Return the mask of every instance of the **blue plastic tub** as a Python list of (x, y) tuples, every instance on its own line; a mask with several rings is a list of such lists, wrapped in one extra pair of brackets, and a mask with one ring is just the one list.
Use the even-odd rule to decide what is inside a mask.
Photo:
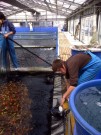
[[(58, 28), (56, 27), (33, 27), (33, 32), (54, 32), (58, 33)], [(15, 27), (17, 33), (18, 32), (30, 32), (30, 28), (28, 27)]]
[[(96, 116), (99, 114), (97, 113), (96, 113), (92, 110), (89, 114), (91, 115), (88, 117), (86, 116), (88, 113), (87, 114), (88, 110), (84, 111), (84, 109), (80, 108), (78, 110), (77, 105), (77, 104), (79, 100), (77, 100), (81, 97), (79, 97), (81, 93), (82, 94), (84, 92), (84, 94), (86, 89), (88, 93), (91, 92), (90, 88), (93, 88), (91, 87), (95, 88), (98, 87), (96, 88), (100, 88), (99, 90), (100, 90), (99, 96), (100, 100), (101, 101), (101, 79), (96, 79), (98, 80), (93, 80), (82, 84), (76, 87), (75, 90), (74, 89), (70, 96), (69, 102), (70, 106), (70, 108), (73, 114), (76, 121), (75, 127), (74, 130), (74, 135), (101, 135), (101, 131), (99, 131), (98, 129), (93, 126), (90, 125), (94, 125), (96, 126), (97, 125), (95, 121), (95, 120), (96, 119), (98, 118), (96, 117), (93, 118), (96, 118), (94, 119), (91, 120), (93, 120), (94, 124), (91, 123), (92, 124), (89, 124), (88, 119), (91, 119), (90, 116), (91, 118), (92, 113), (94, 113), (94, 116)], [(91, 104), (89, 102), (87, 103), (91, 105), (92, 103), (92, 101), (93, 101), (94, 104), (96, 102), (94, 101), (93, 100), (95, 99), (94, 96), (97, 96), (93, 94), (91, 95), (93, 95), (92, 98), (93, 96), (91, 103)], [(82, 109), (84, 114), (87, 118), (89, 118), (86, 120), (86, 118), (85, 120), (82, 114), (81, 116)], [(101, 103), (100, 101), (100, 108), (98, 105), (97, 107), (101, 110)], [(96, 112), (96, 106), (91, 106), (93, 107), (94, 107), (94, 108)], [(81, 99), (81, 101), (84, 96), (85, 95), (82, 95)], [(97, 122), (98, 123), (100, 123), (101, 121), (97, 120)], [(101, 124), (99, 125), (100, 127), (100, 130), (101, 130)], [(88, 87), (89, 89), (90, 91), (88, 92)], [(87, 98), (91, 100), (91, 98), (90, 99), (89, 97)], [(90, 94), (86, 95), (88, 96)], [(101, 116), (100, 114), (99, 117)], [(82, 105), (81, 103), (80, 105)], [(84, 113), (85, 112), (87, 113)]]
[[(74, 55), (79, 53), (83, 53), (84, 51), (81, 50), (71, 49), (71, 54)], [(93, 53), (100, 58), (101, 58), (101, 50), (97, 50), (92, 52)]]

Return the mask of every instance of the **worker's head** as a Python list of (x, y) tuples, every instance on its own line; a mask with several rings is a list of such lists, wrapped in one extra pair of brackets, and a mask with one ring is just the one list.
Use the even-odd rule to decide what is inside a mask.
[(66, 68), (64, 64), (64, 61), (60, 59), (56, 59), (55, 61), (54, 59), (52, 66), (52, 70), (55, 72), (59, 72), (63, 74), (66, 74)]
[(2, 24), (5, 19), (6, 21), (6, 19), (5, 15), (1, 12), (0, 13), (0, 24)]

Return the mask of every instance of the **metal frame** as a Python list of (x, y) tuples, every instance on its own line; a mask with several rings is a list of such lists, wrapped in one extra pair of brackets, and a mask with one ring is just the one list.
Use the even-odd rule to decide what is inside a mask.
[[(84, 2), (88, 1), (86, 0), (80, 0), (82, 1), (78, 0), (80, 1), (74, 0), (71, 1), (67, 0), (14, 0), (16, 1), (12, 0), (4, 0), (0, 1), (0, 7), (1, 7), (0, 11), (2, 11), (6, 14), (4, 15), (10, 16), (10, 15), (18, 13), (23, 11), (24, 10), (30, 11), (33, 15), (39, 16), (40, 14), (40, 10), (38, 12), (38, 9), (42, 9), (42, 10), (46, 12), (46, 11), (56, 14), (54, 15), (58, 15), (66, 17), (68, 16), (77, 9), (81, 7)], [(7, 10), (9, 9), (10, 11), (8, 12)], [(10, 4), (9, 6), (7, 5)], [(15, 6), (16, 8), (13, 7)], [(4, 5), (3, 3), (4, 1)]]

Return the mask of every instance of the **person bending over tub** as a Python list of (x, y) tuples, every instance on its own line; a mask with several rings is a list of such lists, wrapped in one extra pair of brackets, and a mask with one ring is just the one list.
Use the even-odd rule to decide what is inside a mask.
[(69, 82), (68, 86), (67, 84), (66, 86), (66, 90), (62, 97), (61, 102), (61, 106), (63, 106), (64, 102), (68, 99), (71, 93), (77, 85), (78, 85), (85, 82), (92, 80), (96, 77), (96, 75), (99, 71), (100, 69), (101, 71), (101, 59), (97, 56), (91, 52), (89, 51), (88, 51), (84, 53), (79, 53), (73, 56), (72, 56), (65, 61), (61, 60), (62, 59), (57, 59), (53, 61), (52, 66), (53, 73), (54, 72), (59, 72), (65, 75), (67, 82)]

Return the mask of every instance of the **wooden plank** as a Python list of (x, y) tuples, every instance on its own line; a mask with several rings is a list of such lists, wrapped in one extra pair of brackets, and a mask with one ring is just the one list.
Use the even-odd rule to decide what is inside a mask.
[(46, 68), (42, 67), (20, 67), (19, 69), (18, 67), (16, 71), (15, 68), (10, 68), (10, 71), (15, 72), (15, 71), (24, 72), (39, 72), (37, 71), (41, 72), (39, 71), (46, 72), (53, 72), (51, 67)]

